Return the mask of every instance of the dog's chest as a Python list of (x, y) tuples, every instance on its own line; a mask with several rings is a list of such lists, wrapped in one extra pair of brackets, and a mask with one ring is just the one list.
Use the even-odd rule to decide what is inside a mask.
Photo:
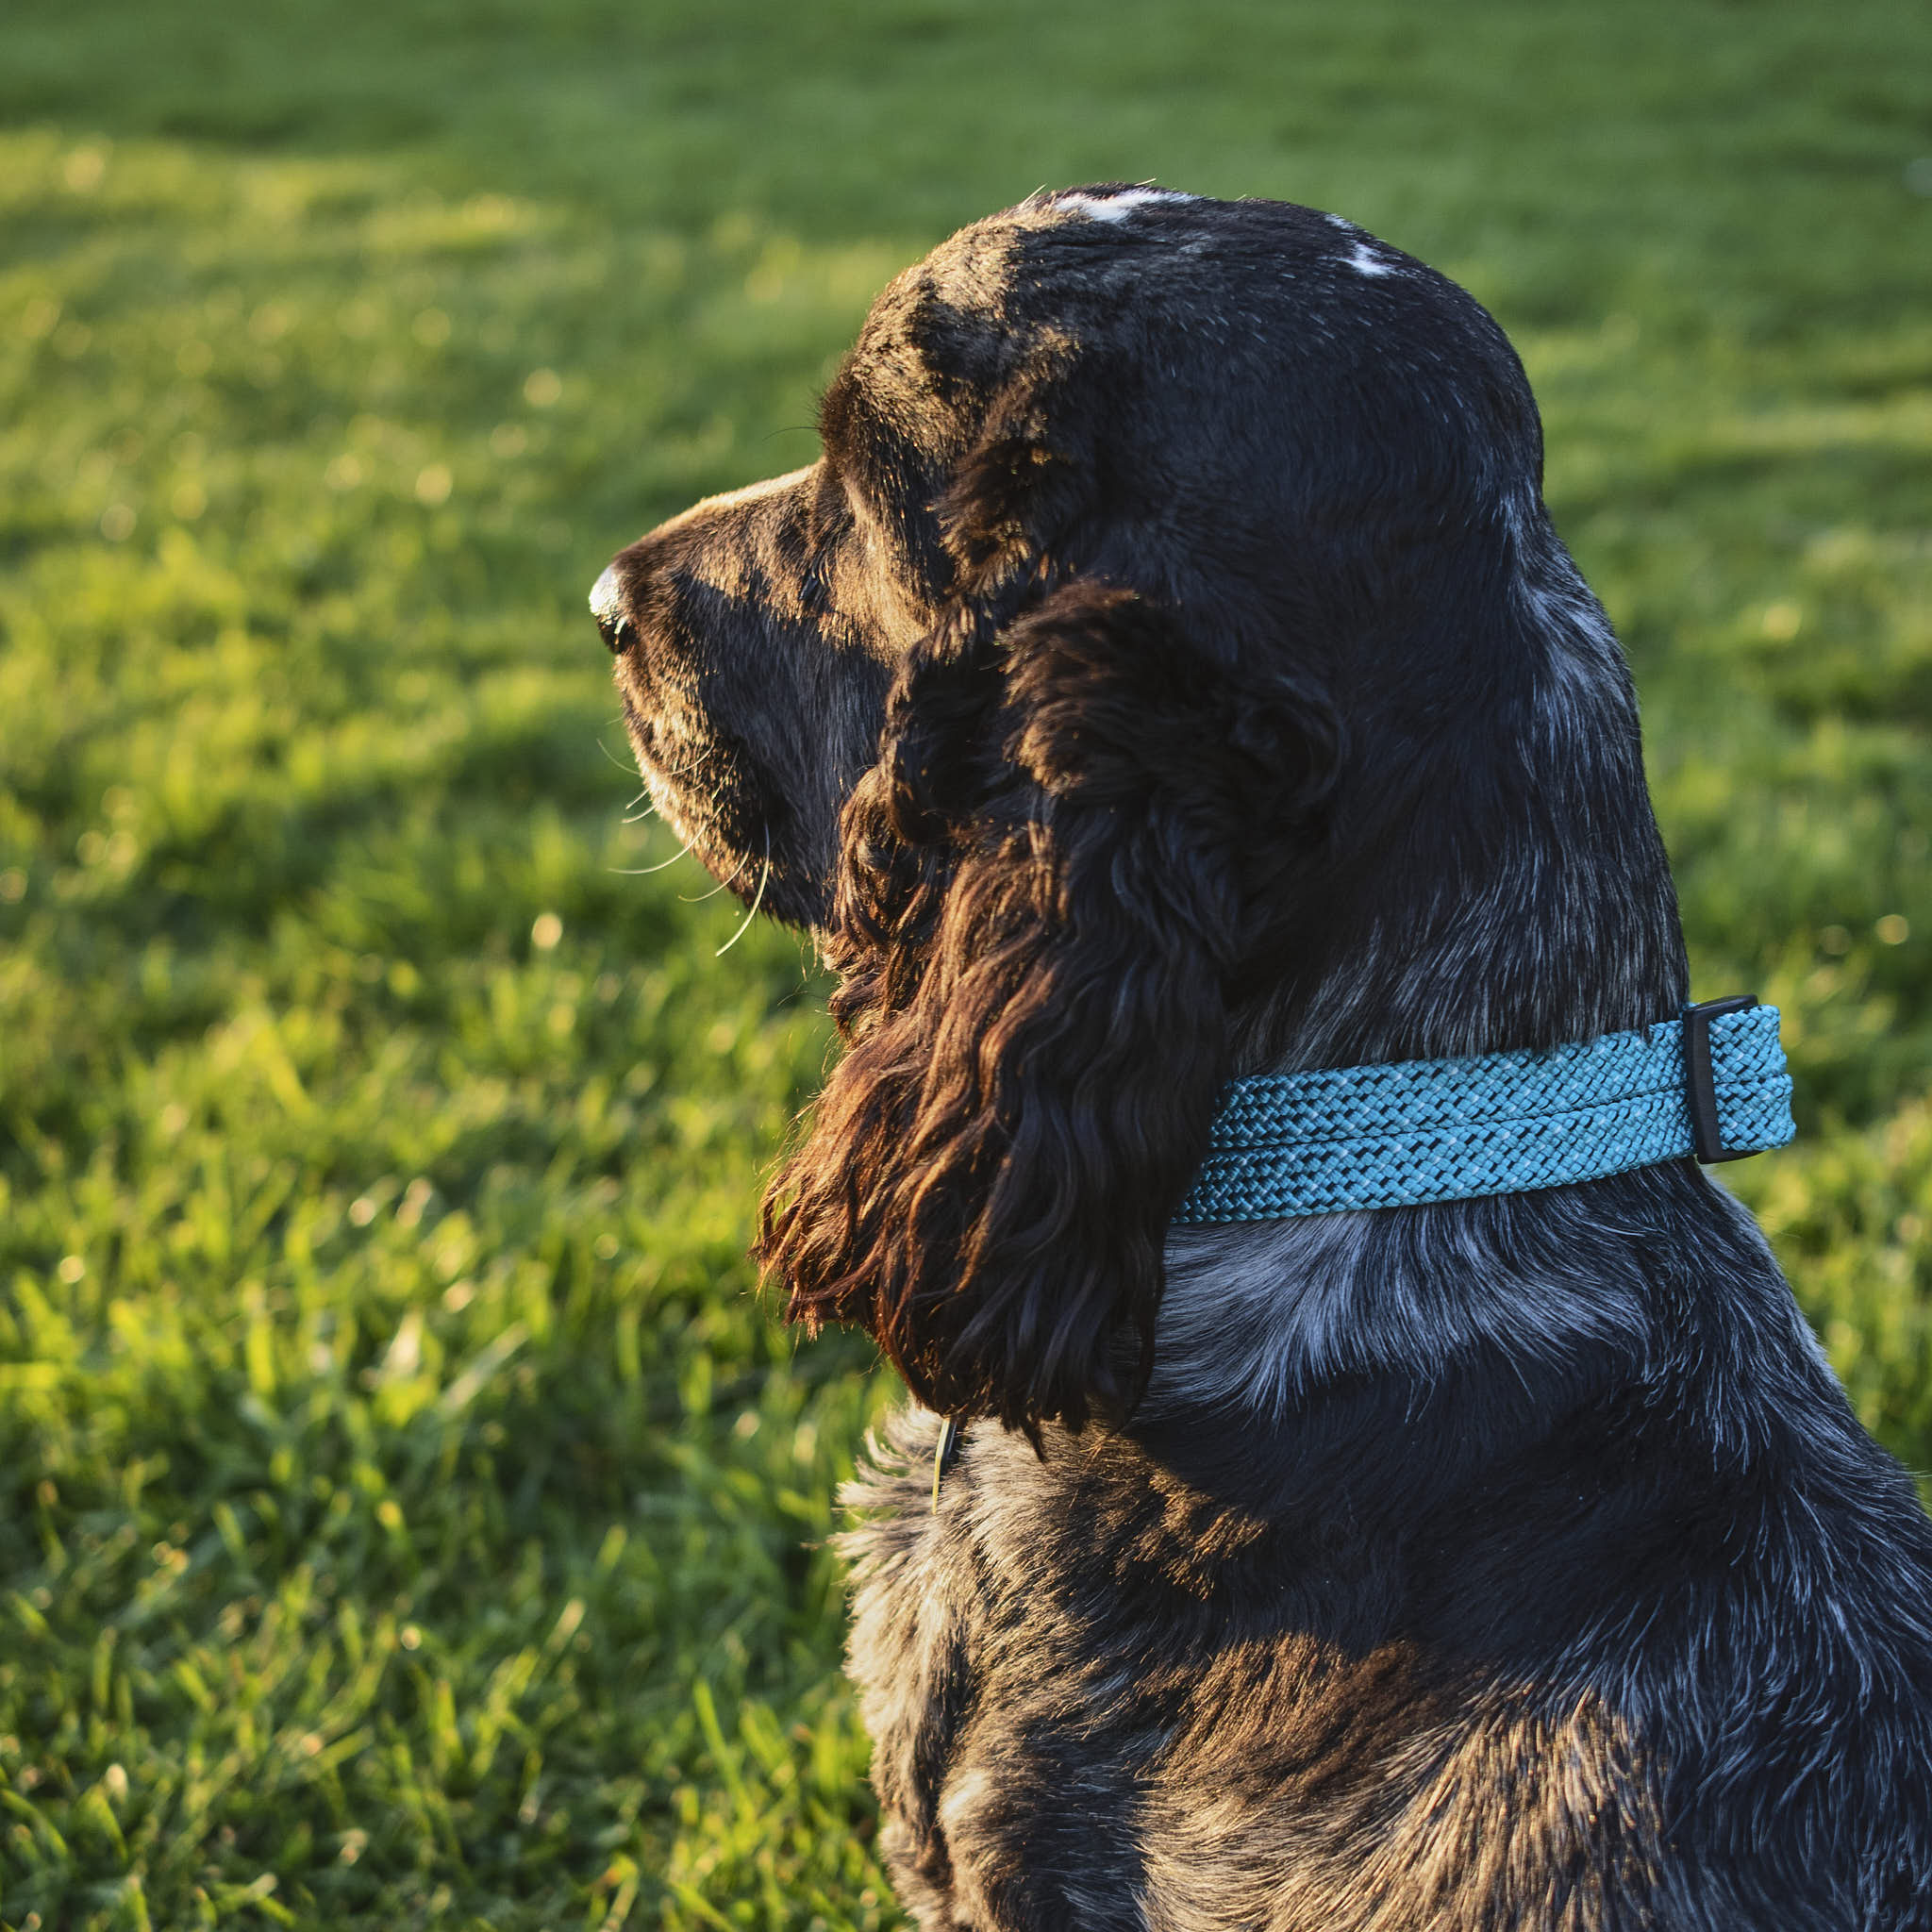
[(1567, 1903), (1538, 1925), (1622, 1924), (1614, 1901), (1641, 1888), (1654, 1840), (1627, 1742), (1609, 1715), (1585, 1697), (1562, 1709), (1461, 1671), (1402, 1630), (1399, 1566), (1335, 1532), (1288, 1526), (1212, 1498), (1096, 1441), (1054, 1441), (1042, 1464), (1022, 1441), (981, 1431), (931, 1499), (930, 1432), (867, 1483), (851, 1660), (873, 1740), (885, 1850), (903, 1901), (926, 1927), (1149, 1927), (1149, 1932), (1394, 1926), (1443, 1912), (1458, 1924), (1521, 1907), (1524, 1890)]

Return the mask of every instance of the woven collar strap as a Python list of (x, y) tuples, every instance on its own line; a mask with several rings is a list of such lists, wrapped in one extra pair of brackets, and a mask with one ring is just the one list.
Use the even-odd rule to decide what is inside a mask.
[(1680, 1019), (1554, 1049), (1248, 1078), (1230, 1082), (1211, 1130), (1208, 1153), (1174, 1220), (1184, 1224), (1241, 1222), (1485, 1196), (1553, 1187), (1692, 1156), (1708, 1162), (1784, 1145), (1795, 1133), (1776, 1008), (1741, 996), (1687, 1008)]

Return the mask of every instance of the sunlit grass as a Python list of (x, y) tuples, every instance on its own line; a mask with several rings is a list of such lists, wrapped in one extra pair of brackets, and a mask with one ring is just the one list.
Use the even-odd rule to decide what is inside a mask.
[(1801, 1082), (1801, 1144), (1725, 1174), (1763, 1214), (1867, 1421), (1915, 1464), (1931, 1464), (1932, 1057), (1931, 204), (1907, 177), (1923, 134), (1924, 22), (1888, 3), (1807, 14), (1696, 3), (1602, 8), (1242, 7), (774, 8), (742, 0), (678, 23), (577, 0), (544, 8), (58, 8), (34, 0), (10, 16), (0, 104), (0, 1924), (867, 1927), (897, 1923), (872, 1857), (861, 1739), (841, 1681), (831, 1492), (889, 1391), (850, 1341), (798, 1351), (754, 1300), (742, 1255), (759, 1174), (822, 1066), (826, 1036), (797, 942), (740, 917), (707, 883), (638, 809), (583, 591), (616, 544), (697, 495), (809, 459), (813, 400), (879, 284), (951, 225), (1048, 181), (1141, 176), (1336, 206), (1467, 279), (1516, 337), (1546, 408), (1552, 505), (1631, 648), (1702, 991), (1776, 997)]

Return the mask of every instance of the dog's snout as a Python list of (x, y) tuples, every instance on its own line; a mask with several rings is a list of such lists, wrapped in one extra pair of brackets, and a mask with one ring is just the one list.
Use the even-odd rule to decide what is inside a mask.
[(591, 610), (604, 642), (613, 655), (620, 654), (632, 638), (632, 627), (623, 608), (622, 589), (615, 564), (606, 567), (591, 589), (589, 601)]

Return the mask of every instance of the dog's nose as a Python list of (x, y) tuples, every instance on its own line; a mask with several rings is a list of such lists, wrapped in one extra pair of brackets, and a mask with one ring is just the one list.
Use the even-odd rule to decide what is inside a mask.
[(620, 653), (630, 640), (632, 634), (630, 625), (622, 608), (622, 591), (614, 564), (606, 567), (590, 592), (590, 608), (605, 643), (613, 655)]

